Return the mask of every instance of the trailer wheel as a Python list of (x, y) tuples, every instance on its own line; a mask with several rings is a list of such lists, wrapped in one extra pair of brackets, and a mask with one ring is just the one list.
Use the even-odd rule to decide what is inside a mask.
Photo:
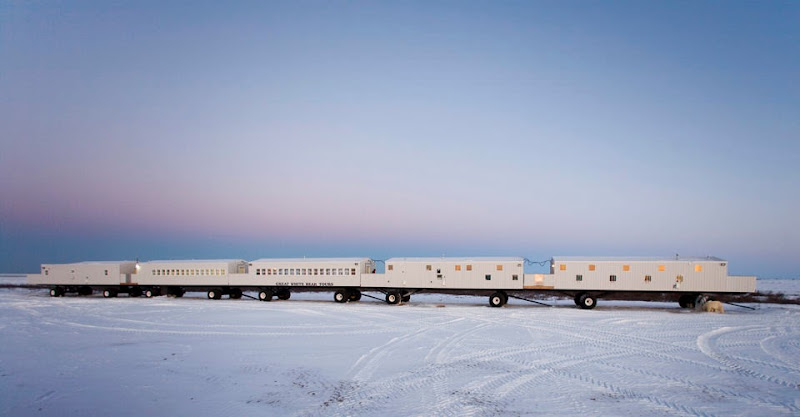
[(117, 292), (115, 290), (109, 289), (107, 289), (103, 291), (103, 297), (108, 298), (113, 298), (117, 296)]
[(55, 287), (50, 290), (50, 296), (53, 297), (59, 297), (63, 295), (64, 293), (63, 289), (60, 287)]
[(229, 297), (232, 299), (241, 299), (243, 294), (241, 289), (239, 288), (231, 288), (230, 291)]
[(580, 297), (579, 302), (579, 307), (582, 309), (593, 309), (596, 305), (596, 301), (597, 303), (596, 297), (593, 296), (589, 294), (584, 294)]
[(259, 292), (259, 300), (262, 301), (271, 301), (273, 296), (273, 291), (269, 289), (266, 289)]
[(287, 300), (291, 297), (291, 293), (290, 290), (286, 289), (285, 289), (278, 291), (277, 294), (278, 299), (283, 300)]
[(574, 302), (576, 306), (580, 307), (580, 297), (584, 295), (586, 293), (581, 292), (579, 293), (577, 293), (574, 297)]
[(347, 302), (349, 298), (349, 293), (345, 290), (337, 290), (334, 294), (334, 301), (338, 303), (343, 303)]
[(207, 296), (210, 300), (211, 299), (217, 300), (221, 298), (222, 292), (221, 290), (217, 289), (212, 289), (208, 291)]
[(489, 299), (489, 305), (492, 307), (502, 307), (506, 302), (507, 298), (506, 298), (504, 293), (499, 291), (492, 294)]
[[(697, 294), (686, 294), (681, 297), (683, 301), (682, 308), (693, 309), (699, 305), (698, 302), (702, 300), (704, 296)], [(680, 299), (679, 302), (680, 305)]]
[(399, 292), (395, 291), (391, 291), (386, 294), (386, 302), (389, 304), (398, 304), (401, 298)]
[(147, 298), (151, 298), (157, 295), (156, 292), (152, 289), (147, 289), (146, 291), (145, 289), (144, 296)]
[(356, 289), (352, 289), (350, 295), (350, 301), (358, 301), (360, 300), (362, 295), (360, 290)]
[(690, 308), (689, 305), (691, 303), (690, 298), (693, 296), (684, 294), (680, 296), (678, 302), (680, 307), (683, 308)]

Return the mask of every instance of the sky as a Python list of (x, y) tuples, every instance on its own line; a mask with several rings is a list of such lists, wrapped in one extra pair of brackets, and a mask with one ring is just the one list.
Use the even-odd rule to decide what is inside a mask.
[(601, 256), (718, 256), (729, 260), (729, 273), (771, 277), (800, 277), (800, 76), (800, 2), (679, 1), (418, 1), (155, 2), (141, 1), (8, 1), (0, 4), (0, 272), (35, 272), (40, 264), (89, 260), (338, 256), (523, 256), (536, 261), (564, 255)]

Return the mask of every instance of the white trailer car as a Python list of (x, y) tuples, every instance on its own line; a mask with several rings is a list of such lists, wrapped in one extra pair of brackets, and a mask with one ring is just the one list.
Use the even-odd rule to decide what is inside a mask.
[(362, 276), (375, 272), (375, 264), (373, 260), (368, 258), (297, 258), (275, 259), (265, 258), (249, 262), (250, 272), (246, 277), (241, 277), (237, 284), (241, 286), (259, 288), (259, 298), (263, 301), (270, 301), (274, 295), (281, 299), (289, 299), (291, 288), (315, 288), (324, 287), (335, 289), (334, 299), (338, 302), (355, 301), (361, 298)]
[(756, 276), (729, 276), (727, 272), (727, 261), (716, 257), (675, 257), (669, 258), (555, 257), (551, 260), (550, 274), (535, 274), (539, 288), (574, 293), (576, 304), (583, 308), (594, 308), (598, 294), (617, 292), (657, 292), (680, 293), (679, 303), (685, 307), (690, 307), (702, 301), (702, 293), (746, 293), (755, 291)]
[(247, 276), (248, 264), (245, 260), (237, 259), (224, 259), (220, 260), (159, 260), (140, 263), (137, 277), (138, 283), (145, 296), (149, 297), (162, 294), (167, 294), (181, 297), (186, 290), (207, 290), (209, 299), (219, 299), (223, 294), (227, 294), (232, 298), (241, 298), (242, 294), (240, 289), (230, 287), (230, 281), (236, 282), (238, 278)]
[(32, 274), (27, 276), (28, 283), (34, 285), (45, 285), (50, 286), (50, 296), (60, 296), (66, 293), (74, 292), (83, 295), (91, 295), (93, 287), (115, 287), (131, 285), (133, 277), (136, 273), (136, 261), (88, 261), (79, 263), (59, 264), (42, 264), (40, 274)]

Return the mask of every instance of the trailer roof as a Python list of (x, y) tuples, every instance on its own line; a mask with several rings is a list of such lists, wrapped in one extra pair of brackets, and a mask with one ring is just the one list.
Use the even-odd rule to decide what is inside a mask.
[(283, 262), (300, 263), (305, 262), (309, 263), (316, 262), (354, 262), (371, 261), (371, 259), (366, 257), (360, 258), (354, 258), (349, 258), (263, 258), (251, 261), (251, 263), (260, 262)]
[(716, 262), (726, 262), (725, 260), (714, 256), (698, 257), (687, 256), (655, 257), (620, 257), (600, 256), (596, 257), (586, 256), (557, 256), (553, 257), (553, 262), (657, 262), (676, 262), (674, 261), (695, 262), (707, 261)]
[(461, 262), (523, 262), (525, 258), (519, 257), (410, 257), (406, 258), (400, 257), (387, 259), (386, 262)]
[(54, 264), (56, 263), (47, 264), (43, 264), (43, 266), (62, 265), (118, 265), (128, 263), (135, 263), (135, 261), (83, 261), (81, 262), (66, 263), (62, 263)]
[(187, 260), (177, 259), (175, 260), (155, 260), (140, 262), (140, 264), (166, 263), (196, 264), (221, 263), (233, 263), (246, 262), (245, 260), (239, 259), (191, 259)]

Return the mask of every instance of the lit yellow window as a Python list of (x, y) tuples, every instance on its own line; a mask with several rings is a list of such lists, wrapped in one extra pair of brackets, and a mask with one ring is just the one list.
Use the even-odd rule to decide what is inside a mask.
[(702, 265), (698, 264), (696, 266), (695, 264), (694, 270), (695, 268), (695, 272), (702, 272)]
[(623, 271), (629, 271), (630, 269), (630, 265), (623, 265)]
[(589, 271), (595, 271), (596, 267), (594, 264), (590, 264), (589, 267)]
[(661, 272), (665, 271), (665, 265), (659, 265), (658, 267), (658, 271), (662, 271)]
[(461, 271), (461, 265), (455, 265), (455, 271)]
[(466, 269), (467, 271), (471, 271), (472, 269), (472, 265), (466, 265)]
[(502, 271), (503, 269), (503, 265), (497, 265), (496, 267), (497, 271)]
[(565, 271), (566, 269), (566, 264), (560, 264), (559, 268), (561, 271)]

